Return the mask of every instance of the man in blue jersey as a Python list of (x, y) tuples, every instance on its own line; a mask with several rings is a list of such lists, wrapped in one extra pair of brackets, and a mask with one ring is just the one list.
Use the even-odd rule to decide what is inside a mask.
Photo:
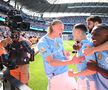
[(48, 31), (46, 35), (41, 38), (38, 43), (38, 48), (41, 54), (44, 64), (44, 66), (45, 72), (48, 78), (48, 90), (76, 90), (76, 82), (74, 78), (68, 76), (68, 67), (67, 65), (75, 63), (71, 60), (73, 59), (67, 59), (68, 55), (69, 55), (68, 52), (64, 52), (64, 49), (63, 44), (61, 40), (60, 36), (64, 29), (64, 24), (59, 20), (54, 20), (54, 22), (53, 20), (48, 28)]
[[(95, 55), (95, 61), (94, 61), (91, 59), (87, 64), (87, 69), (83, 71), (80, 75), (86, 74), (87, 75), (93, 75), (96, 86), (96, 89), (99, 90), (108, 90), (108, 84), (107, 86), (108, 80), (108, 50), (105, 50), (101, 52), (97, 52), (93, 55)], [(94, 45), (94, 47), (96, 47), (106, 42), (107, 40), (108, 42), (108, 26), (100, 24), (93, 28), (93, 31), (91, 32), (92, 34), (92, 41)], [(71, 76), (78, 76), (73, 73), (71, 73)]]
[(88, 30), (87, 35), (87, 39), (91, 39), (91, 32), (94, 26), (95, 26), (102, 23), (102, 19), (98, 16), (91, 16), (87, 18), (86, 21)]
[[(95, 58), (96, 62), (92, 61), (88, 63), (88, 69), (94, 71), (96, 71), (95, 77), (95, 81), (97, 85), (97, 90), (108, 90), (108, 50), (106, 50), (99, 52), (95, 52)], [(94, 46), (95, 47), (96, 47), (106, 42), (107, 40), (108, 42), (108, 26), (104, 25), (100, 24), (102, 25), (97, 25), (97, 26), (93, 28), (92, 33), (92, 39)]]
[[(102, 19), (98, 16), (91, 16), (87, 18), (86, 21), (89, 33), (88, 32), (87, 38), (90, 39), (91, 39), (91, 32), (94, 26), (95, 26), (102, 23)], [(106, 41), (106, 42), (96, 47), (89, 47), (89, 46), (84, 50), (84, 54), (87, 56), (88, 55), (94, 54), (94, 52), (105, 51), (103, 50), (108, 50), (108, 41)]]
[(86, 21), (87, 25), (87, 27), (90, 34), (92, 30), (94, 26), (95, 26), (102, 23), (102, 19), (98, 16), (89, 16), (91, 17), (87, 17)]
[[(76, 73), (71, 72), (73, 71), (69, 71), (68, 75), (69, 73), (69, 76), (76, 77), (78, 77), (78, 82), (77, 80), (78, 87), (77, 85), (77, 90), (96, 90), (95, 85), (94, 79), (92, 75), (88, 76), (90, 74), (91, 74), (90, 70), (87, 69), (87, 62), (90, 60), (94, 60), (94, 58), (95, 60), (94, 55), (89, 56), (85, 57), (85, 60), (79, 63), (77, 63), (77, 68), (78, 72)], [(84, 56), (83, 51), (86, 47), (86, 45), (90, 44), (88, 45), (93, 46), (92, 42), (89, 41), (86, 37), (86, 35), (87, 29), (85, 25), (80, 23), (81, 24), (76, 24), (73, 29), (73, 36), (74, 40), (80, 43), (81, 45), (79, 49), (78, 51), (77, 49), (77, 57)], [(86, 73), (87, 72), (89, 73)]]

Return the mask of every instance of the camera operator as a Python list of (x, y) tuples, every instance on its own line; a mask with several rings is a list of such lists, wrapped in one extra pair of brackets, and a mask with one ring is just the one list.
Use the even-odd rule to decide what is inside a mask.
[[(8, 90), (9, 90), (10, 90), (10, 86), (9, 82), (5, 79), (8, 74), (9, 76), (8, 68), (7, 70), (8, 64), (8, 59), (4, 57), (8, 56), (7, 52), (5, 48), (7, 45), (8, 44), (12, 42), (10, 38), (4, 38), (6, 39), (2, 39), (0, 42), (0, 90), (7, 90), (6, 88), (8, 87)], [(5, 59), (4, 60), (4, 58), (5, 58)], [(7, 86), (4, 86), (5, 85)]]
[(20, 37), (20, 31), (18, 30), (13, 30), (12, 29), (10, 38), (12, 39), (12, 43), (7, 45), (6, 47), (5, 47), (9, 55), (9, 60), (14, 63), (15, 66), (16, 64), (17, 68), (10, 70), (10, 74), (15, 77), (15, 78), (19, 80), (24, 84), (28, 84), (29, 76), (29, 61), (32, 60), (30, 61), (34, 60), (34, 50), (31, 49), (29, 44), (28, 43), (28, 42)]
[(8, 44), (10, 44), (12, 42), (10, 38), (6, 38), (0, 41), (0, 69), (2, 69), (2, 65), (3, 59), (2, 61), (3, 57), (3, 54), (7, 54), (7, 52), (5, 48), (7, 45)]

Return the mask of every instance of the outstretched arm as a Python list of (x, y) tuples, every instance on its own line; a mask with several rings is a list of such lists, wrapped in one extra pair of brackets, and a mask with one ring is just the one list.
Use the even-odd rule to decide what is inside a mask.
[(101, 51), (108, 50), (108, 41), (106, 41), (106, 42), (96, 47), (88, 47), (84, 50), (84, 54), (87, 56), (93, 54), (94, 52), (98, 52)]
[(79, 72), (77, 72), (69, 71), (68, 74), (70, 77), (74, 77), (83, 76), (87, 76), (95, 74), (98, 72), (102, 75), (108, 78), (108, 71), (101, 68), (97, 66), (95, 62), (93, 61), (90, 62), (86, 65), (88, 65), (86, 70)]
[(80, 72), (74, 73), (71, 71), (68, 72), (69, 76), (75, 77), (80, 76), (87, 76), (92, 75), (97, 73), (97, 67), (96, 62), (92, 60), (93, 61), (89, 61), (87, 64), (87, 69)]
[(72, 60), (61, 60), (63, 61), (56, 59), (55, 59), (50, 55), (46, 57), (46, 61), (52, 66), (60, 66), (71, 65), (73, 63)]
[(96, 52), (108, 50), (108, 41), (106, 41), (106, 42), (96, 47), (94, 47), (94, 52)]
[(81, 63), (85, 60), (85, 56), (81, 56), (77, 57), (75, 54), (72, 58), (73, 64), (77, 64)]
[(91, 75), (96, 74), (96, 71), (91, 71), (93, 70), (86, 69), (86, 70), (79, 72), (77, 72), (69, 71), (68, 74), (70, 77), (76, 77), (83, 76), (87, 76)]
[(98, 68), (97, 71), (98, 72), (102, 75), (108, 78), (108, 70), (104, 70), (103, 68)]
[(92, 61), (88, 62), (87, 66), (89, 70), (95, 71), (108, 78), (108, 70), (106, 70), (98, 66), (95, 61)]

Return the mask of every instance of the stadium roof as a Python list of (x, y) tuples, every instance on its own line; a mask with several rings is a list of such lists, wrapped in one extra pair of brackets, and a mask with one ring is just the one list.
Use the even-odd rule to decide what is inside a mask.
[(99, 3), (104, 2), (108, 2), (108, 0), (46, 0), (51, 4), (57, 4), (70, 3), (79, 3), (83, 2), (81, 3), (94, 2), (99, 2), (97, 3), (101, 2)]
[(9, 0), (12, 1), (17, 1), (17, 3), (18, 3), (26, 8), (26, 9), (31, 10), (34, 12), (41, 13), (46, 13), (46, 12), (50, 13), (54, 12), (59, 13), (57, 12), (68, 13), (84, 13), (97, 14), (102, 15), (100, 14), (105, 15), (107, 15), (108, 13), (108, 0)]

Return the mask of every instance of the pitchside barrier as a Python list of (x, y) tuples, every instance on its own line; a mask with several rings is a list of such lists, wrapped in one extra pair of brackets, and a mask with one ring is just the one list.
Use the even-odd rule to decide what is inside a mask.
[(18, 80), (12, 76), (10, 75), (5, 75), (5, 78), (1, 78), (3, 73), (0, 71), (0, 90), (33, 90), (31, 88), (26, 85), (22, 83)]

